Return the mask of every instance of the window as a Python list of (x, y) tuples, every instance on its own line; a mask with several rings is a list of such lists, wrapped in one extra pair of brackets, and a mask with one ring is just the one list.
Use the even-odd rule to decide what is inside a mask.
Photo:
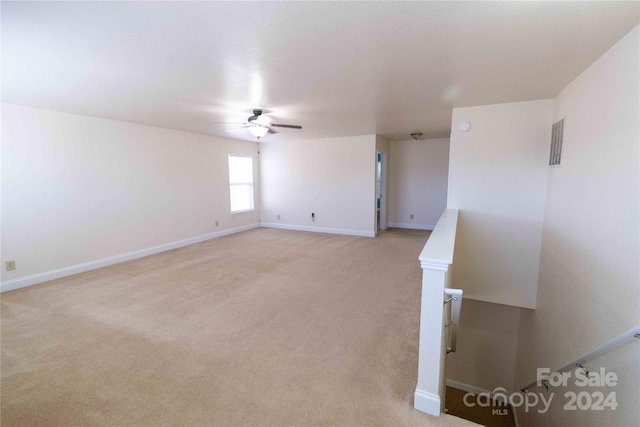
[(253, 161), (252, 157), (248, 156), (229, 154), (229, 173), (230, 191), (231, 213), (238, 213), (254, 210), (253, 179)]

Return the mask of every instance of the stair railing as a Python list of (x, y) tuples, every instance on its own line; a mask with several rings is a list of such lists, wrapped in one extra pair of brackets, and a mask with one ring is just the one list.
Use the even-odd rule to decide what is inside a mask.
[(450, 342), (447, 346), (447, 354), (456, 352), (457, 344), (457, 334), (463, 295), (463, 290), (461, 289), (445, 288), (444, 293), (450, 298), (445, 298), (444, 305), (450, 304), (449, 316), (449, 321), (445, 323), (444, 327), (450, 329)]
[(569, 371), (570, 370), (579, 367), (587, 371), (586, 365), (588, 362), (601, 357), (606, 354), (639, 338), (640, 338), (640, 325), (628, 330), (609, 341), (577, 359), (548, 374), (546, 374), (544, 378), (535, 380), (521, 388), (520, 391), (526, 393), (533, 388), (539, 386), (544, 386), (548, 389), (548, 380), (551, 375)]

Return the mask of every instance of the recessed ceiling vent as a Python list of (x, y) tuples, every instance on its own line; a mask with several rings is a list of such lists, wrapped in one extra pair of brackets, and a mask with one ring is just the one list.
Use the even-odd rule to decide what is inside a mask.
[(564, 119), (563, 119), (552, 125), (552, 132), (551, 147), (550, 151), (549, 166), (561, 166), (561, 159), (563, 143)]

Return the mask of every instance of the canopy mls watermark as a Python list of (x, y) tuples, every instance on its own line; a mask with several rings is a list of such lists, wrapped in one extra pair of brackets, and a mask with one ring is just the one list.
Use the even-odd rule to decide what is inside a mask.
[(534, 410), (541, 414), (548, 412), (557, 394), (549, 387), (562, 387), (581, 388), (582, 390), (569, 390), (563, 393), (564, 403), (563, 409), (569, 411), (595, 411), (616, 410), (618, 406), (616, 391), (610, 390), (618, 385), (618, 375), (614, 372), (601, 368), (597, 371), (589, 371), (580, 365), (575, 371), (553, 372), (548, 368), (538, 368), (536, 385), (545, 387), (546, 391), (538, 392), (525, 391), (508, 394), (505, 388), (499, 387), (490, 392), (485, 392), (477, 394), (469, 393), (465, 394), (463, 400), (465, 406), (470, 407), (478, 406), (483, 407), (499, 407), (492, 409), (492, 415), (504, 415), (508, 414), (506, 407), (510, 404), (513, 408), (524, 407), (525, 413)]

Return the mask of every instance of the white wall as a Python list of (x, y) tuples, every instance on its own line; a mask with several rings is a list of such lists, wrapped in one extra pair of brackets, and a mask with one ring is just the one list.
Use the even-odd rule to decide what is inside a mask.
[(505, 388), (509, 392), (513, 391), (518, 341), (519, 323), (522, 309), (513, 306), (503, 305), (468, 299), (463, 297), (458, 334), (457, 349), (456, 353), (450, 353), (447, 357), (447, 379), (452, 386), (465, 390), (472, 391), (467, 386), (485, 391), (492, 391), (499, 387)]
[[(531, 308), (535, 307), (548, 160), (553, 100), (534, 101), (453, 109), (449, 176), (448, 207), (460, 209), (454, 280), (454, 287), (464, 289), (466, 297), (489, 302)], [(458, 132), (458, 124), (464, 121), (471, 122), (471, 131)]]
[(447, 205), (447, 191), (449, 160), (449, 138), (436, 139), (396, 141), (391, 142), (390, 181), (390, 226), (394, 227), (424, 229), (433, 230), (437, 222)]
[[(260, 144), (261, 193), (261, 221), (263, 226), (367, 236), (375, 236), (375, 197), (376, 141), (375, 135), (281, 142), (272, 141)], [(312, 222), (311, 213), (315, 213), (316, 219)]]
[[(257, 144), (203, 135), (19, 106), (2, 104), (2, 266), (6, 260), (16, 260), (17, 270), (10, 272), (2, 271), (3, 290), (6, 282), (35, 275), (42, 279), (53, 278), (46, 273), (132, 252), (253, 225), (259, 223), (259, 211), (234, 216), (230, 215), (227, 156), (229, 152), (251, 154), (257, 160)], [(256, 161), (256, 189), (260, 188)]]
[[(640, 84), (640, 29), (636, 27), (559, 94), (554, 101), (554, 120), (565, 118), (564, 148), (562, 166), (548, 170), (548, 182), (542, 240), (537, 310), (521, 322), (520, 341), (525, 344), (519, 348), (517, 381), (520, 386), (534, 380), (536, 367), (558, 368), (640, 323)], [(621, 407), (614, 413), (606, 413), (607, 421), (590, 422), (580, 421), (579, 425), (630, 425), (638, 422), (638, 410), (636, 406)], [(618, 377), (634, 377), (637, 384), (640, 361), (637, 356), (617, 371)], [(640, 402), (637, 386), (629, 402)], [(563, 424), (559, 418), (548, 421), (554, 425)], [(589, 368), (596, 371), (599, 365), (595, 362)], [(579, 414), (583, 418), (590, 414)]]

